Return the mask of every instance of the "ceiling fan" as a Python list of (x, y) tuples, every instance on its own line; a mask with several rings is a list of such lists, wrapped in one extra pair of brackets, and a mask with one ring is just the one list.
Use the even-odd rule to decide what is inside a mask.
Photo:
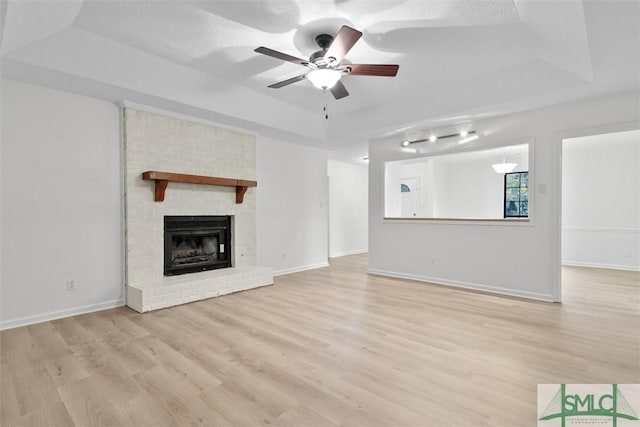
[(348, 26), (342, 26), (335, 37), (328, 34), (319, 34), (314, 38), (320, 49), (312, 54), (308, 60), (296, 57), (262, 46), (255, 49), (255, 52), (310, 68), (308, 72), (268, 86), (276, 89), (307, 79), (316, 87), (323, 90), (329, 90), (333, 95), (335, 99), (342, 99), (350, 94), (340, 80), (342, 76), (350, 75), (357, 76), (377, 76), (392, 77), (396, 76), (399, 66), (395, 64), (340, 64), (344, 57), (360, 38), (363, 33)]

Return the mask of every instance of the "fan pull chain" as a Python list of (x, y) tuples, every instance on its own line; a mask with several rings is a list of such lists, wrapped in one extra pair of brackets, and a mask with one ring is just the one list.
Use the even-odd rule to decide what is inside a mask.
[(325, 95), (325, 103), (323, 109), (324, 114), (325, 116), (325, 120), (328, 120), (329, 116), (328, 111), (328, 101), (327, 103), (328, 96), (326, 88), (324, 91)]

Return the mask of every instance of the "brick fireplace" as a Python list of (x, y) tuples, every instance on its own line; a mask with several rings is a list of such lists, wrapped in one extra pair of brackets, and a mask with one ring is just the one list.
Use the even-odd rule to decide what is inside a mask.
[[(249, 188), (244, 195), (242, 203), (236, 203), (236, 189), (231, 187), (172, 182), (165, 190), (164, 201), (155, 201), (153, 182), (143, 180), (142, 173), (152, 170), (206, 176), (224, 177), (242, 180), (255, 180), (255, 136), (132, 108), (124, 108), (126, 244), (127, 305), (137, 311), (143, 312), (272, 284), (273, 280), (272, 268), (256, 266), (256, 231), (255, 188)], [(167, 241), (167, 220), (172, 226), (180, 219), (194, 218), (204, 221), (201, 232), (182, 224), (175, 233), (175, 239)], [(207, 224), (205, 218), (229, 218), (229, 235), (220, 235), (220, 225), (214, 221)], [(167, 245), (176, 245), (174, 269), (167, 274)], [(230, 264), (220, 268), (223, 260), (228, 260)], [(192, 264), (185, 269), (180, 263)], [(223, 238), (230, 239), (222, 245)]]

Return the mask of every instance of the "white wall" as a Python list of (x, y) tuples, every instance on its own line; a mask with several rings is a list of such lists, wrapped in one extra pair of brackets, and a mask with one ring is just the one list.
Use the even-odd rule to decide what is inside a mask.
[(328, 199), (327, 156), (325, 151), (301, 146), (276, 140), (259, 135), (256, 142), (256, 172), (258, 184), (256, 194), (258, 265), (272, 266), (276, 275), (320, 267), (328, 265)]
[[(111, 103), (7, 80), (2, 80), (2, 135), (1, 178), (2, 264), (0, 298), (0, 327), (5, 328), (123, 304), (122, 230), (120, 123), (119, 109)], [(66, 291), (66, 279), (76, 279), (77, 291)]]
[(562, 259), (564, 264), (583, 266), (640, 270), (640, 130), (566, 139), (563, 144), (562, 163)]
[(368, 248), (368, 166), (329, 160), (328, 165), (329, 187), (329, 257), (337, 257), (352, 254), (367, 252)]
[(468, 159), (459, 162), (449, 158), (447, 166), (446, 182), (448, 187), (448, 191), (440, 191), (438, 201), (438, 216), (448, 218), (503, 218), (503, 199), (504, 175), (496, 173), (491, 167), (489, 162), (480, 162)]
[(393, 189), (385, 194), (385, 208), (384, 215), (387, 217), (400, 217), (403, 215), (402, 208), (402, 196), (401, 192), (396, 190), (400, 187), (401, 180), (403, 179), (402, 173), (402, 162), (389, 162), (385, 165), (384, 172), (384, 185), (386, 189)]
[(532, 219), (529, 223), (504, 223), (492, 222), (446, 223), (431, 221), (384, 220), (384, 161), (402, 159), (410, 156), (399, 150), (399, 140), (392, 137), (370, 142), (370, 151), (369, 272), (485, 290), (547, 300), (560, 300), (560, 206), (561, 142), (563, 137), (574, 136), (588, 128), (636, 125), (640, 116), (637, 92), (633, 92), (473, 122), (473, 127), (482, 137), (471, 143), (476, 147), (487, 147), (534, 138), (536, 147), (530, 154), (533, 166), (530, 176)]

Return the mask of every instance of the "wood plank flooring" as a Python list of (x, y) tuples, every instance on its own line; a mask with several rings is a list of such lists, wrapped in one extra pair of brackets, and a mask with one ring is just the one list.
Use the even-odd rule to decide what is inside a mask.
[(535, 426), (537, 383), (640, 383), (640, 273), (576, 268), (564, 268), (563, 304), (536, 302), (368, 275), (366, 255), (356, 255), (332, 260), (330, 267), (276, 278), (276, 285), (140, 315), (124, 307), (0, 332), (1, 426), (201, 426), (363, 426)]

